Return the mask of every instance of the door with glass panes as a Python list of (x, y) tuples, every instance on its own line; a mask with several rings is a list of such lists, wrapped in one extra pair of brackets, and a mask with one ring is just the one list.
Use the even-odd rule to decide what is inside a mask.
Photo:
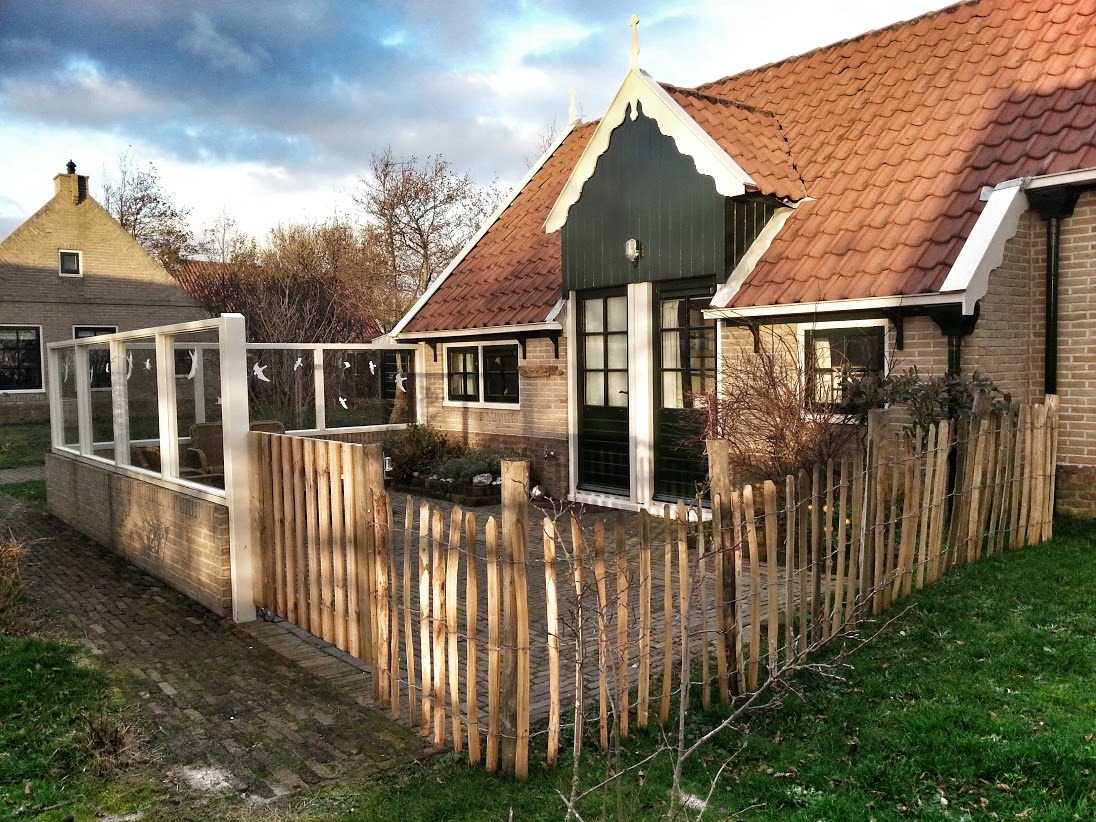
[(579, 333), (578, 426), (578, 487), (583, 490), (625, 495), (630, 493), (629, 379), (627, 292), (623, 289), (581, 294), (578, 316)]
[(689, 499), (696, 496), (698, 486), (707, 478), (707, 469), (701, 437), (706, 393), (714, 388), (716, 365), (716, 321), (703, 317), (703, 309), (710, 304), (710, 281), (661, 286), (655, 303), (656, 363), (654, 433), (654, 497), (661, 500)]

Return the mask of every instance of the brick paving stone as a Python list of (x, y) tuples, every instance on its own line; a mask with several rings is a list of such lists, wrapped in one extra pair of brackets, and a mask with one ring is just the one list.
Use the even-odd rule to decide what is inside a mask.
[(420, 737), (368, 705), (362, 696), (371, 692), (371, 682), (361, 663), (326, 654), (322, 642), (308, 641), (285, 625), (260, 622), (236, 625), (220, 618), (48, 516), (24, 509), (16, 500), (0, 495), (0, 518), (28, 547), (24, 572), (29, 592), (50, 631), (70, 638), (106, 662), (131, 693), (164, 768), (176, 772), (186, 766), (213, 767), (227, 774), (229, 784), (242, 793), (268, 798), (341, 776), (375, 773), (426, 754)]

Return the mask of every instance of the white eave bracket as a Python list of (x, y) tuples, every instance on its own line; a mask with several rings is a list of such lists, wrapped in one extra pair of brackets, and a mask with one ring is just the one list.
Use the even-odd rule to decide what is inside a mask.
[(990, 273), (1003, 263), (1006, 243), (1017, 233), (1020, 216), (1028, 209), (1028, 199), (1024, 191), (1024, 179), (1014, 179), (995, 186), (990, 192), (987, 202), (940, 289), (940, 292), (962, 292), (962, 310), (964, 315), (973, 315), (977, 302), (987, 294)]
[(607, 150), (612, 132), (623, 123), (626, 116), (636, 119), (641, 106), (643, 114), (655, 120), (661, 133), (674, 140), (679, 152), (692, 158), (699, 173), (709, 176), (714, 180), (717, 191), (726, 198), (746, 194), (747, 187), (756, 188), (756, 184), (737, 162), (712, 139), (661, 86), (642, 70), (631, 68), (605, 114), (600, 121), (551, 210), (545, 222), (546, 233), (554, 233), (565, 224), (570, 207), (578, 201), (587, 180), (593, 175), (598, 159)]

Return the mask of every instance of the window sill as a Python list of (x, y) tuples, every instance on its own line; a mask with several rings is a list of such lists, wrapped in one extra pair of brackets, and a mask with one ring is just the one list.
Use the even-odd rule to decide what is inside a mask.
[(463, 408), (489, 410), (520, 410), (520, 403), (505, 403), (493, 402), (471, 401), (458, 401), (444, 400), (442, 406), (446, 408)]

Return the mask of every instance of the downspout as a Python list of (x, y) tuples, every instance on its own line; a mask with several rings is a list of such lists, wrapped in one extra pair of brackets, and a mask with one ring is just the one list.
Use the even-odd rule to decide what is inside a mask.
[(1061, 220), (1071, 216), (1081, 191), (1075, 188), (1032, 189), (1027, 192), (1030, 204), (1046, 223), (1045, 319), (1044, 338), (1044, 394), (1057, 394), (1058, 358), (1058, 338)]
[(1057, 394), (1058, 346), (1059, 287), (1060, 241), (1061, 218), (1052, 216), (1046, 219), (1046, 255), (1044, 369), (1044, 393), (1049, 394)]

